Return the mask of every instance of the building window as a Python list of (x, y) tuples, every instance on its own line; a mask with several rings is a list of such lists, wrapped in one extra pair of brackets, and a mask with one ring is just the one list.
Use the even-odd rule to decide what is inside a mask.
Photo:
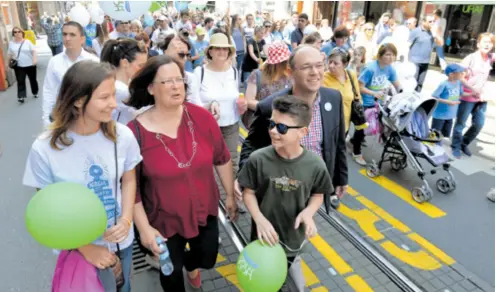
[(339, 1), (338, 9), (336, 17), (334, 22), (335, 26), (333, 27), (337, 27), (344, 24), (347, 20), (353, 20), (362, 15), (363, 15), (365, 6), (365, 1)]

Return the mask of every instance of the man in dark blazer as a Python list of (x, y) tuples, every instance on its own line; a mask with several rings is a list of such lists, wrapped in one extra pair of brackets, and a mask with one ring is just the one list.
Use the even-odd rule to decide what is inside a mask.
[[(335, 192), (325, 196), (325, 207), (328, 212), (329, 203), (336, 209), (339, 205), (339, 198), (346, 193), (348, 181), (348, 175), (345, 140), (345, 127), (343, 115), (343, 106), (341, 94), (337, 90), (321, 87), (325, 65), (318, 50), (310, 46), (300, 46), (293, 53), (289, 60), (293, 83), (293, 88), (283, 90), (268, 97), (258, 103), (255, 114), (255, 118), (250, 128), (249, 133), (243, 144), (240, 156), (239, 170), (241, 169), (251, 153), (258, 149), (271, 145), (271, 139), (269, 135), (269, 120), (272, 114), (272, 103), (275, 98), (282, 95), (293, 95), (308, 102), (313, 110), (312, 122), (309, 128), (309, 135), (302, 140), (302, 144), (306, 149), (315, 153), (322, 157), (332, 178)], [(235, 186), (238, 199), (242, 196), (236, 180)]]

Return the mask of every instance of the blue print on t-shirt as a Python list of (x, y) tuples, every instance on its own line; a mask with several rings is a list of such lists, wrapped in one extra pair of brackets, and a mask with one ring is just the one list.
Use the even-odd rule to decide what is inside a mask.
[[(102, 178), (104, 172), (102, 167), (95, 164), (91, 164), (88, 171), (89, 175), (94, 179), (88, 183), (87, 186), (90, 189), (97, 195), (102, 202), (106, 211), (108, 220), (107, 224), (107, 228), (113, 225), (113, 220), (115, 216), (114, 212), (115, 210), (115, 197), (111, 186), (109, 186), (109, 181)], [(117, 210), (117, 216), (121, 215), (120, 214), (119, 210)]]

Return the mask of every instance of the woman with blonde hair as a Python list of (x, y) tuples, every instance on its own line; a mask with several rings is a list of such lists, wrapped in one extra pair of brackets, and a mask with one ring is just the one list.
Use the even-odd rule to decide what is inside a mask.
[(373, 60), (377, 52), (378, 45), (377, 44), (377, 36), (375, 32), (373, 23), (370, 22), (363, 25), (362, 31), (358, 35), (355, 43), (355, 47), (363, 46), (366, 50), (366, 54), (365, 57), (367, 63)]
[(102, 237), (89, 244), (77, 249), (87, 261), (98, 269), (98, 271), (111, 267), (117, 262), (116, 256), (120, 257), (125, 283), (120, 291), (129, 292), (131, 288), (130, 281), (132, 258), (132, 245), (134, 238), (134, 232), (132, 226), (136, 192), (136, 184), (135, 167), (142, 159), (137, 141), (129, 128), (112, 120), (112, 113), (117, 105), (115, 95), (115, 72), (110, 64), (86, 60), (74, 64), (64, 75), (55, 107), (52, 115), (54, 120), (47, 131), (35, 140), (29, 154), (23, 180), (24, 185), (38, 189), (60, 182), (70, 182), (80, 184), (91, 189), (102, 202), (107, 212), (107, 229)]
[(288, 65), (290, 54), (288, 46), (282, 42), (280, 43), (275, 43), (268, 46), (268, 59), (260, 68), (252, 72), (247, 80), (247, 84), (245, 97), (248, 105), (248, 111), (243, 116), (242, 120), (245, 127), (249, 128), (258, 102), (271, 95), (274, 93), (291, 86), (291, 81), (288, 69)]

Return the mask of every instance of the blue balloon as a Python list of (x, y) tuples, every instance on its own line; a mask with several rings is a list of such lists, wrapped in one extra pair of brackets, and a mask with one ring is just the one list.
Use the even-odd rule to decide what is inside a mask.
[(145, 14), (144, 17), (144, 25), (147, 26), (153, 26), (154, 22), (154, 21), (153, 17), (148, 14)]

